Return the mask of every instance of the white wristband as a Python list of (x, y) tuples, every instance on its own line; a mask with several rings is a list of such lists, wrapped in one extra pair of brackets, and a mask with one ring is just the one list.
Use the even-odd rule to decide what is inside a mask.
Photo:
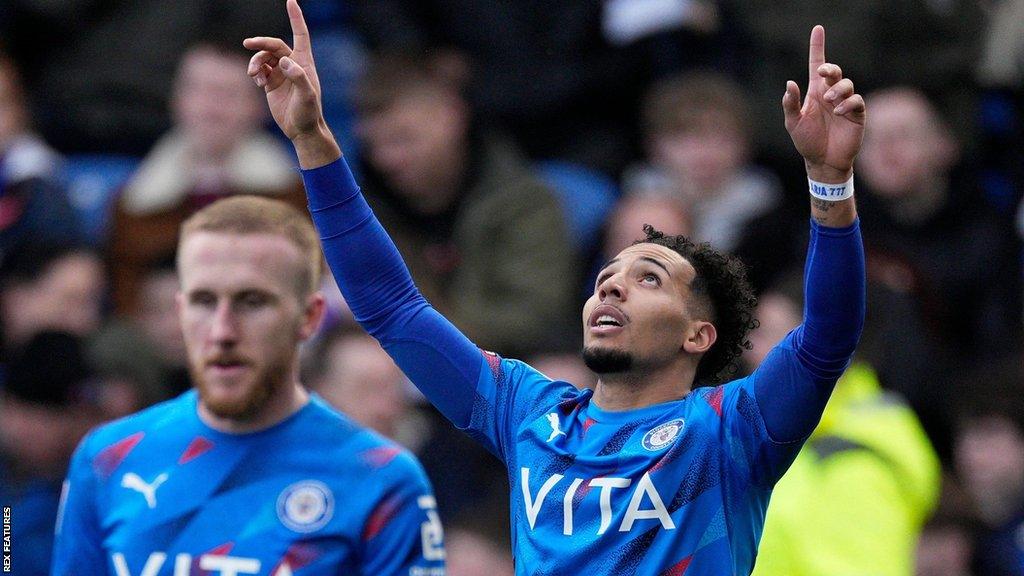
[(815, 181), (808, 178), (810, 195), (814, 197), (825, 201), (834, 202), (845, 200), (852, 197), (854, 192), (854, 183), (852, 175), (847, 182), (839, 184), (827, 184)]

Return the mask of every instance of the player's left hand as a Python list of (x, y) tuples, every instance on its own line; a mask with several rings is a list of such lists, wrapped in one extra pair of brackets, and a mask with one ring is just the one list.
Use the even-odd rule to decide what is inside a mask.
[(825, 61), (824, 44), (824, 28), (818, 25), (811, 32), (809, 54), (809, 78), (806, 98), (801, 106), (801, 95), (798, 84), (788, 80), (782, 103), (785, 115), (785, 125), (799, 153), (804, 157), (808, 172), (812, 179), (832, 183), (846, 182), (852, 175), (853, 162), (861, 147), (866, 116), (865, 102), (862, 96), (855, 93), (852, 81), (843, 77), (841, 67)]
[(275, 120), (287, 137), (294, 141), (300, 137), (316, 133), (324, 127), (320, 98), (321, 90), (314, 62), (308, 28), (296, 0), (287, 0), (286, 6), (293, 34), (293, 44), (290, 48), (282, 39), (269, 37), (255, 37), (244, 39), (243, 44), (246, 48), (257, 51), (250, 60), (248, 74), (266, 93), (268, 104)]

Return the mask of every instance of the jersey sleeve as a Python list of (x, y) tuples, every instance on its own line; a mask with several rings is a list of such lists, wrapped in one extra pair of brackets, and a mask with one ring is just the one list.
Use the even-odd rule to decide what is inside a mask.
[(104, 554), (96, 506), (96, 477), (92, 467), (88, 448), (90, 435), (79, 446), (72, 458), (67, 477), (64, 483), (55, 531), (55, 543), (51, 576), (106, 575), (107, 561)]
[(771, 437), (776, 442), (792, 442), (805, 440), (817, 425), (837, 380), (849, 366), (864, 324), (866, 291), (864, 255), (859, 220), (845, 228), (827, 228), (812, 221), (804, 278), (804, 301), (803, 322), (780, 343), (778, 353), (771, 352), (753, 376), (753, 391)]
[(311, 213), (320, 235), (325, 256), (340, 288), (357, 321), (376, 338), (408, 377), (447, 418), (479, 439), (500, 458), (504, 458), (502, 437), (522, 406), (530, 405), (552, 385), (550, 380), (522, 364), (503, 361), (497, 356), (482, 351), (426, 301), (416, 287), (394, 244), (368, 206), (345, 162), (341, 159), (326, 166), (303, 172)]
[(410, 455), (402, 453), (390, 466), (396, 467), (390, 489), (385, 491), (374, 507), (363, 528), (362, 574), (386, 576), (406, 576), (410, 574), (443, 575), (445, 566), (444, 535), (433, 492), (423, 471)]
[(553, 381), (532, 367), (520, 361), (505, 359), (492, 352), (482, 351), (486, 367), (481, 372), (475, 393), (476, 397), (469, 426), (462, 428), (503, 462), (510, 464), (515, 453), (514, 444), (519, 424), (530, 421), (564, 401), (570, 400), (578, 395), (577, 390), (568, 383)]
[(743, 447), (740, 458), (754, 482), (764, 487), (772, 487), (792, 462), (803, 443), (817, 425), (837, 380), (849, 365), (863, 326), (865, 310), (865, 276), (863, 248), (858, 221), (846, 228), (828, 228), (811, 221), (811, 237), (805, 269), (805, 301), (803, 322), (775, 347), (751, 376), (727, 386), (723, 406), (727, 416), (729, 435)]

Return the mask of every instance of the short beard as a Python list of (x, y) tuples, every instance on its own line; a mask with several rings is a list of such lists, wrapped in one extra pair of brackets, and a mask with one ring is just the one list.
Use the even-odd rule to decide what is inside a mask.
[(286, 363), (271, 363), (257, 378), (252, 388), (241, 399), (234, 401), (224, 401), (216, 400), (206, 393), (207, 387), (200, 372), (193, 370), (193, 377), (202, 403), (210, 413), (219, 418), (240, 421), (248, 421), (259, 417), (277, 391), (283, 386), (287, 379), (289, 368)]
[(608, 374), (629, 372), (633, 365), (633, 357), (630, 353), (620, 350), (589, 347), (584, 347), (582, 354), (583, 360), (587, 367), (596, 374)]

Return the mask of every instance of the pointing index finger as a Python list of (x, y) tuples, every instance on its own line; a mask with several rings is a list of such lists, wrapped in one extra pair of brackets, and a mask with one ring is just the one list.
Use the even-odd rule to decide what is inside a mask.
[(302, 54), (311, 54), (311, 47), (308, 29), (301, 10), (298, 4), (297, 0), (287, 0), (287, 10), (291, 27), (293, 34), (293, 50)]
[[(812, 84), (819, 76), (817, 71), (820, 66), (826, 62), (825, 58), (824, 47), (825, 41), (824, 28), (820, 25), (815, 25), (811, 32), (809, 47), (809, 80)], [(290, 2), (295, 0), (288, 0)]]

